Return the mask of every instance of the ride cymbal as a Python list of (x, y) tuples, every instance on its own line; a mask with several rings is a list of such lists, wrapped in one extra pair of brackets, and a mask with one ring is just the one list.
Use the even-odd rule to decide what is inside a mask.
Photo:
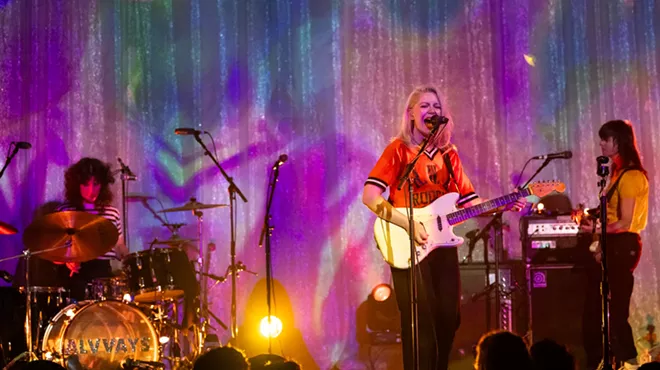
[(171, 212), (188, 211), (192, 211), (204, 209), (223, 207), (228, 207), (228, 204), (205, 204), (197, 202), (196, 198), (191, 198), (189, 202), (182, 206), (178, 207), (170, 208), (159, 211), (161, 213)]
[(111, 221), (103, 217), (80, 211), (63, 211), (46, 215), (32, 222), (26, 229), (23, 236), (23, 241), (26, 247), (39, 258), (61, 262), (85, 262), (96, 258), (108, 252), (117, 242), (119, 235), (117, 229)]

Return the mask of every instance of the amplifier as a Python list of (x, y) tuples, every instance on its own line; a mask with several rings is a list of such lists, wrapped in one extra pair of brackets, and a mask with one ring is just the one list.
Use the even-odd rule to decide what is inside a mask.
[(523, 260), (525, 263), (535, 265), (551, 263), (565, 263), (572, 264), (582, 262), (588, 254), (588, 247), (591, 242), (591, 235), (579, 233), (579, 228), (577, 224), (571, 220), (570, 216), (557, 216), (553, 217), (532, 215), (521, 217), (521, 224), (523, 248), (522, 247)]

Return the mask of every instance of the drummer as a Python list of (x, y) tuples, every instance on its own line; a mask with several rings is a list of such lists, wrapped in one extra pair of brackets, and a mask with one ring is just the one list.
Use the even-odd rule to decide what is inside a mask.
[(123, 240), (120, 212), (112, 206), (113, 196), (110, 186), (115, 180), (109, 165), (95, 158), (83, 158), (67, 169), (65, 173), (65, 194), (66, 202), (57, 207), (57, 211), (82, 211), (101, 216), (111, 221), (118, 231), (119, 237), (116, 245), (105, 254), (93, 260), (81, 263), (73, 262), (66, 262), (71, 278), (71, 297), (80, 300), (85, 299), (85, 290), (87, 283), (96, 278), (110, 277), (121, 268), (121, 259), (129, 252)]

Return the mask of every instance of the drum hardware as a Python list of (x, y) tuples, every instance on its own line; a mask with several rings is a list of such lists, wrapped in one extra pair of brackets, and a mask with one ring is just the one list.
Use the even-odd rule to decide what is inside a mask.
[(49, 253), (53, 253), (57, 250), (61, 249), (70, 248), (70, 245), (60, 245), (62, 246), (53, 247), (36, 251), (24, 250), (22, 254), (1, 259), (0, 262), (21, 258), (25, 258), (25, 279), (26, 311), (26, 315), (24, 327), (26, 338), (27, 351), (19, 355), (11, 361), (4, 369), (9, 369), (9, 366), (17, 361), (27, 357), (28, 361), (30, 361), (38, 359), (33, 350), (32, 333), (32, 314), (31, 310), (33, 289), (30, 285), (30, 257), (34, 255), (39, 256)]
[(67, 262), (85, 262), (96, 258), (111, 250), (118, 240), (118, 231), (111, 221), (103, 217), (80, 211), (63, 211), (46, 215), (32, 222), (26, 229), (23, 235), (23, 241), (27, 248), (32, 252), (36, 251), (40, 252), (39, 257), (50, 261)]
[(42, 352), (49, 354), (54, 360), (62, 365), (71, 357), (76, 356), (83, 367), (102, 370), (117, 369), (122, 361), (130, 358), (139, 361), (156, 362), (160, 356), (160, 346), (156, 329), (144, 312), (130, 304), (113, 301), (92, 302), (88, 301), (70, 305), (61, 310), (51, 321), (45, 333), (41, 348)]
[(179, 212), (184, 211), (196, 211), (202, 209), (208, 209), (222, 207), (228, 207), (228, 204), (206, 204), (198, 202), (194, 197), (189, 199), (191, 200), (182, 206), (164, 209), (158, 212), (161, 213)]
[(121, 169), (119, 171), (121, 174), (120, 178), (122, 185), (122, 217), (123, 243), (127, 250), (130, 250), (129, 245), (128, 233), (129, 229), (128, 220), (128, 201), (127, 197), (128, 187), (128, 181), (133, 181), (137, 180), (137, 176), (132, 172), (128, 166), (124, 164), (121, 158), (117, 157), (117, 160), (120, 165)]
[(165, 245), (173, 247), (177, 247), (182, 246), (186, 244), (191, 244), (194, 242), (198, 241), (198, 239), (183, 239), (178, 237), (178, 235), (174, 234), (173, 236), (168, 239), (164, 240), (160, 240), (156, 238), (151, 242), (150, 243), (150, 249), (153, 249), (154, 244), (155, 245)]
[[(200, 137), (201, 131), (194, 131), (193, 135), (195, 139), (200, 145), (204, 151), (204, 154), (209, 157), (220, 171), (222, 175), (228, 183), (228, 189), (229, 197), (231, 241), (230, 244), (230, 262), (232, 267), (236, 266), (236, 211), (235, 207), (236, 199), (237, 194), (245, 204), (248, 200), (233, 180), (224, 170), (214, 155), (206, 146)], [(238, 331), (236, 308), (237, 310), (236, 287), (236, 279), (237, 275), (235, 272), (232, 276), (231, 319), (231, 336), (234, 340)], [(206, 285), (207, 283), (206, 277), (202, 276), (201, 280), (203, 285), (202, 304), (203, 307), (207, 305)], [(200, 257), (204, 255), (202, 248), (203, 244), (200, 236)], [(201, 212), (197, 219), (201, 221)], [(209, 136), (213, 139), (210, 133), (206, 132)], [(201, 234), (201, 222), (200, 224), (200, 232)], [(208, 273), (208, 269), (203, 271)], [(199, 212), (197, 209), (195, 212)]]
[(0, 259), (0, 262), (21, 258), (25, 258), (25, 275), (26, 311), (25, 328), (27, 350), (25, 355), (21, 354), (21, 358), (27, 357), (30, 362), (36, 358), (33, 348), (34, 344), (32, 338), (32, 317), (31, 306), (33, 290), (30, 284), (30, 258), (34, 256), (53, 261), (84, 262), (96, 258), (111, 249), (118, 239), (118, 231), (110, 221), (102, 217), (83, 212), (73, 211), (64, 211), (44, 216), (32, 222), (25, 230), (23, 234), (23, 242), (26, 247), (22, 254), (6, 258)]

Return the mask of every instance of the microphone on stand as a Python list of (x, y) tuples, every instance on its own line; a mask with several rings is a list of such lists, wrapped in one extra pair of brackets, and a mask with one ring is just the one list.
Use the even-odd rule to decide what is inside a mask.
[(568, 159), (572, 158), (572, 151), (568, 150), (570, 151), (566, 151), (544, 155), (535, 156), (530, 159), (546, 159), (550, 160), (555, 159)]
[(281, 154), (273, 166), (273, 170), (277, 169), (279, 167), (283, 164), (288, 160), (288, 155), (284, 154)]
[(129, 180), (136, 180), (137, 178), (137, 176), (131, 171), (129, 167), (125, 165), (121, 159), (122, 158), (117, 157), (117, 159), (121, 167), (122, 171), (122, 173), (126, 175), (128, 181)]
[(20, 142), (12, 142), (15, 144), (16, 148), (21, 149), (29, 149), (33, 146), (28, 142), (18, 141)]
[(434, 128), (441, 126), (439, 125), (447, 124), (449, 120), (448, 118), (444, 116), (434, 115), (430, 117), (429, 117), (424, 120), (424, 122), (429, 123), (431, 123)]
[(202, 131), (191, 128), (176, 128), (174, 132), (177, 135), (194, 135), (196, 136), (205, 133), (205, 131)]

